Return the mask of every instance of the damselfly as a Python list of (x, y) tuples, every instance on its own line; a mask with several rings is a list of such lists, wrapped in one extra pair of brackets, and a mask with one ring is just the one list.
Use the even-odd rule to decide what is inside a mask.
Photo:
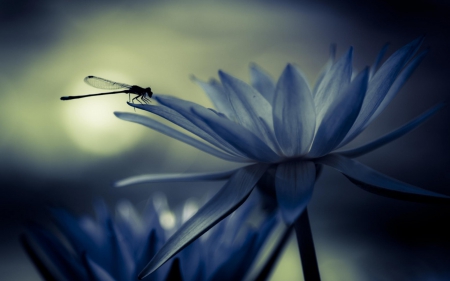
[(130, 85), (122, 83), (114, 82), (109, 80), (94, 76), (88, 76), (84, 78), (84, 82), (93, 87), (106, 90), (112, 90), (125, 89), (125, 90), (94, 94), (75, 96), (65, 96), (61, 97), (61, 100), (69, 100), (82, 98), (87, 97), (105, 95), (123, 93), (133, 94), (138, 95), (131, 100), (132, 101), (137, 100), (138, 102), (143, 101), (144, 103), (148, 103), (153, 94), (150, 87), (145, 88), (135, 85)]

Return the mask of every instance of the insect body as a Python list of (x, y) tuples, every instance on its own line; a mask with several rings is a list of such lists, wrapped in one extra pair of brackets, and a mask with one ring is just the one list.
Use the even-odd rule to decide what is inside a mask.
[(116, 90), (123, 89), (125, 90), (117, 91), (85, 95), (75, 96), (65, 96), (61, 97), (61, 100), (69, 100), (87, 97), (105, 95), (123, 93), (133, 94), (138, 95), (131, 100), (132, 102), (136, 100), (139, 102), (143, 101), (144, 103), (148, 103), (153, 94), (150, 87), (145, 88), (135, 85), (130, 85), (116, 82), (94, 76), (88, 76), (84, 78), (84, 82), (93, 87), (106, 90)]

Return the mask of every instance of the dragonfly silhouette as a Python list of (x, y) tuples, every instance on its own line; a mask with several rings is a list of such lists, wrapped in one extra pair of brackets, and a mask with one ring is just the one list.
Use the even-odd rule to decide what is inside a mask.
[(73, 96), (64, 96), (59, 99), (64, 100), (69, 100), (82, 98), (87, 97), (105, 95), (123, 93), (133, 94), (138, 95), (131, 100), (132, 101), (137, 100), (138, 102), (143, 101), (144, 103), (148, 103), (153, 94), (150, 87), (145, 88), (135, 85), (130, 85), (116, 82), (94, 76), (88, 76), (84, 78), (84, 82), (93, 87), (106, 90), (114, 90), (123, 89), (125, 90), (117, 91), (85, 95)]

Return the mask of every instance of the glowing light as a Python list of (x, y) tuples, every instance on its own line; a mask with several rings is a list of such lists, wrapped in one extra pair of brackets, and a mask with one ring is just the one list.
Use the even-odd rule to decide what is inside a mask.
[[(128, 111), (131, 109), (125, 104), (129, 97), (125, 94), (118, 94), (116, 95), (97, 97), (92, 97), (64, 102), (63, 109), (64, 126), (74, 143), (80, 148), (88, 152), (103, 155), (109, 155), (118, 153), (136, 144), (139, 140), (142, 130), (119, 120), (113, 115), (113, 111)], [(99, 92), (107, 92), (90, 87), (85, 85), (80, 78), (66, 91), (65, 95), (77, 95), (94, 93)], [(131, 80), (119, 75), (108, 75), (104, 77), (111, 79), (116, 79), (120, 82)]]
[(185, 203), (183, 208), (182, 219), (182, 223), (186, 222), (186, 221), (190, 218), (198, 211), (199, 207), (198, 203), (193, 199), (188, 199)]
[(169, 230), (175, 227), (176, 221), (175, 215), (171, 212), (167, 210), (165, 211), (163, 211), (160, 216), (159, 219), (161, 225), (165, 230)]

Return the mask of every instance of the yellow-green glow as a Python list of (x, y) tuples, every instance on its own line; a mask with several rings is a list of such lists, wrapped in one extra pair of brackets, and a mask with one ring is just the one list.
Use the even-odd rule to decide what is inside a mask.
[[(321, 280), (326, 281), (354, 281), (363, 280), (351, 256), (343, 249), (335, 250), (331, 245), (317, 252), (318, 261), (319, 265)], [(278, 263), (270, 279), (274, 281), (280, 280), (287, 281), (299, 281), (303, 280), (303, 270), (302, 272), (300, 257), (298, 251), (295, 235), (293, 235)], [(355, 253), (350, 254), (355, 256)]]
[[(61, 102), (61, 106), (63, 118), (64, 128), (73, 141), (79, 148), (89, 152), (105, 155), (116, 154), (136, 144), (142, 136), (142, 130), (136, 126), (131, 126), (125, 122), (121, 122), (112, 113), (122, 106), (128, 99), (128, 95), (124, 94), (115, 94), (106, 96), (94, 97), (90, 97), (82, 99)], [(93, 88), (85, 85), (80, 78), (77, 82), (75, 80), (64, 95), (78, 95), (108, 91)], [(132, 80), (124, 75), (109, 73), (106, 71), (97, 71), (109, 79), (125, 83)]]

